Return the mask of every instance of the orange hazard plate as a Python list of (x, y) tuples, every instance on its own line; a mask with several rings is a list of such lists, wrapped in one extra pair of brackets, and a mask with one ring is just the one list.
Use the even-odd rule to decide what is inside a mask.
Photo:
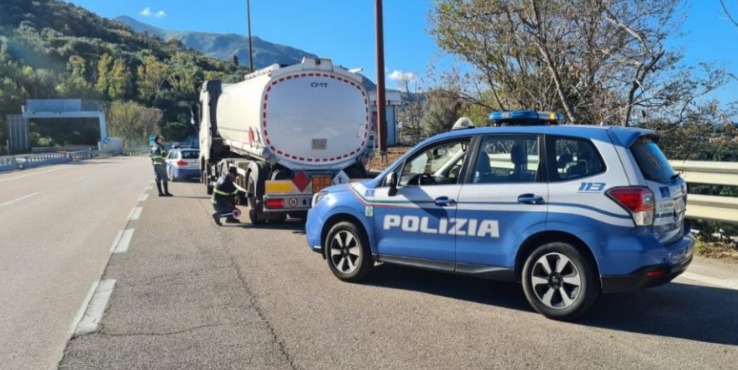
[(316, 193), (325, 188), (332, 185), (332, 177), (328, 176), (313, 176), (312, 179), (312, 189), (313, 193)]

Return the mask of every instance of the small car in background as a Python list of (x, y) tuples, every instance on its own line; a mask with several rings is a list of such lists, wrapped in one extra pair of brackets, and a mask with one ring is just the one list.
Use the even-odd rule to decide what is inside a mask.
[(170, 150), (166, 160), (166, 167), (167, 175), (170, 181), (176, 181), (185, 179), (196, 178), (200, 176), (200, 172), (198, 163), (199, 153), (199, 149), (183, 148), (175, 148)]

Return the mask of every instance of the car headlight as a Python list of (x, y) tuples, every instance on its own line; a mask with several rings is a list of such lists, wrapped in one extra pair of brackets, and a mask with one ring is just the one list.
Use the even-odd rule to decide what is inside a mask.
[(317, 205), (328, 193), (327, 191), (321, 191), (313, 195), (312, 204), (313, 207)]

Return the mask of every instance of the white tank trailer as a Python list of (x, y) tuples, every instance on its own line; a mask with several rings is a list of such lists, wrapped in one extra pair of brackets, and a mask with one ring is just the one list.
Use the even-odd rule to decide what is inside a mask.
[(362, 84), (362, 76), (335, 65), (328, 59), (305, 58), (301, 63), (288, 66), (273, 65), (246, 75), (244, 81), (232, 84), (206, 80), (201, 90), (199, 105), (193, 107), (193, 119), (200, 129), (200, 166), (203, 182), (211, 195), (215, 181), (231, 164), (240, 168), (237, 183), (248, 194), (249, 216), (252, 223), (285, 219), (286, 215), (302, 217), (310, 206), (313, 194), (326, 186), (366, 176), (365, 164), (375, 154), (369, 143), (371, 113), (368, 95)]

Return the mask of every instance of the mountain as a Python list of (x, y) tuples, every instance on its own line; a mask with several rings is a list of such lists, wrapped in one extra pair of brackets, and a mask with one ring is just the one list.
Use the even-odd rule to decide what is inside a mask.
[[(237, 55), (241, 65), (248, 66), (248, 37), (231, 33), (227, 34), (164, 30), (138, 21), (130, 17), (121, 16), (114, 19), (139, 33), (146, 33), (157, 36), (166, 41), (174, 38), (189, 47), (202, 52), (208, 56), (227, 61), (231, 61), (234, 55)], [(252, 42), (254, 58), (254, 67), (258, 69), (274, 64), (292, 64), (299, 63), (303, 57), (317, 57), (317, 55), (287, 46), (269, 42), (253, 35)]]

